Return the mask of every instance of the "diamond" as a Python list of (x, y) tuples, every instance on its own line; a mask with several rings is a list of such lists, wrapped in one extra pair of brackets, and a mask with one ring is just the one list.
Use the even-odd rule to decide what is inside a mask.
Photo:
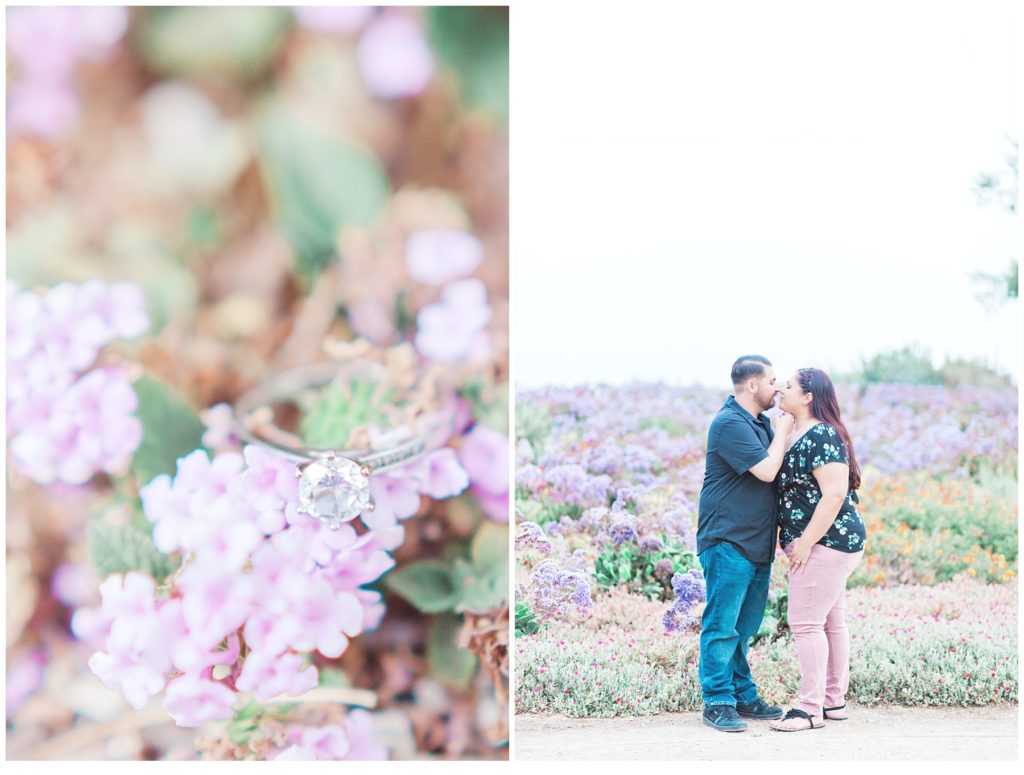
[(300, 510), (324, 522), (332, 529), (337, 529), (344, 523), (354, 520), (362, 513), (371, 508), (370, 501), (369, 481), (360, 465), (351, 460), (329, 454), (327, 456), (302, 465), (299, 469), (299, 490)]

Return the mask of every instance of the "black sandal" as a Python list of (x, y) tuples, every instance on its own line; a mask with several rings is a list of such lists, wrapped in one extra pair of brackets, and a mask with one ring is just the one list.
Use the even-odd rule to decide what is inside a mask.
[(784, 722), (792, 718), (803, 718), (808, 722), (808, 726), (803, 728), (789, 729), (777, 727), (773, 723), (769, 725), (772, 730), (786, 732), (803, 731), (813, 729), (819, 729), (825, 726), (823, 722), (815, 724), (814, 717), (802, 710), (795, 708), (789, 710), (781, 721)]
[(830, 717), (827, 715), (829, 711), (836, 711), (841, 710), (846, 708), (846, 704), (842, 704), (844, 705), (833, 707), (823, 708), (823, 718), (828, 720), (839, 721), (843, 721), (848, 720), (848, 716), (846, 717)]

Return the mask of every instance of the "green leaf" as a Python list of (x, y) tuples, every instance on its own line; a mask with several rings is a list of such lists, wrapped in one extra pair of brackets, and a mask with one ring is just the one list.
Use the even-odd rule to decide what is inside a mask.
[(480, 568), (489, 568), (498, 564), (508, 564), (509, 531), (508, 526), (489, 521), (481, 523), (471, 542), (470, 554), (473, 564)]
[(98, 578), (102, 580), (111, 574), (138, 571), (148, 574), (159, 582), (176, 570), (178, 564), (173, 558), (158, 551), (149, 536), (135, 529), (110, 524), (98, 518), (90, 522), (87, 533), (90, 557)]
[(298, 271), (308, 280), (313, 280), (329, 262), (335, 251), (338, 231), (343, 225), (370, 226), (386, 204), (390, 189), (387, 177), (379, 161), (372, 155), (340, 136), (327, 134), (318, 130), (289, 113), (279, 105), (267, 110), (259, 126), (259, 153), (267, 178), (279, 228), (294, 249)]
[(140, 402), (136, 413), (143, 426), (143, 439), (134, 456), (132, 469), (139, 483), (146, 484), (160, 474), (174, 475), (178, 459), (202, 447), (202, 437), (205, 427), (194, 411), (163, 384), (149, 377), (141, 377), (133, 386)]
[(210, 76), (248, 81), (259, 77), (271, 67), (277, 50), (292, 22), (288, 9), (271, 6), (245, 7), (189, 7), (155, 7), (142, 13), (136, 29), (136, 47), (141, 57), (151, 69), (159, 73), (196, 77)]
[(400, 568), (385, 577), (385, 587), (402, 597), (423, 613), (436, 613), (452, 610), (459, 601), (459, 597), (449, 564), (439, 560), (423, 560)]
[(455, 584), (458, 595), (458, 603), (455, 610), (460, 612), (465, 611), (483, 612), (491, 610), (501, 604), (508, 594), (508, 569), (506, 563), (497, 563), (488, 568), (481, 568), (460, 560), (455, 562)]
[(344, 671), (335, 668), (321, 667), (319, 670), (319, 686), (324, 687), (329, 687), (352, 688), (352, 683), (349, 677)]
[(461, 617), (450, 614), (442, 614), (434, 619), (428, 632), (427, 647), (427, 659), (432, 675), (460, 691), (465, 691), (469, 686), (477, 666), (477, 658), (474, 653), (457, 645), (457, 637), (462, 625)]
[(532, 634), (538, 631), (540, 626), (535, 615), (530, 609), (528, 604), (524, 602), (517, 602), (515, 606), (515, 636)]
[(444, 6), (425, 9), (431, 43), (443, 63), (455, 71), (463, 101), (471, 107), (485, 110), (493, 114), (504, 124), (508, 124), (509, 70), (509, 40), (508, 9), (500, 7)]

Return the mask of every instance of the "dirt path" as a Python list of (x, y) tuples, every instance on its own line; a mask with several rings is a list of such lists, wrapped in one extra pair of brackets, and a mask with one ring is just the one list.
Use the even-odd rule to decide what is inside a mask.
[(598, 719), (577, 719), (558, 716), (516, 715), (513, 753), (515, 760), (718, 760), (762, 760), (770, 757), (782, 760), (1014, 760), (1018, 754), (1018, 706), (989, 706), (978, 708), (851, 707), (851, 718), (843, 722), (827, 722), (824, 729), (799, 733), (781, 733), (770, 730), (765, 722), (750, 722), (746, 732), (725, 734), (704, 726), (699, 713), (662, 714), (645, 717)]

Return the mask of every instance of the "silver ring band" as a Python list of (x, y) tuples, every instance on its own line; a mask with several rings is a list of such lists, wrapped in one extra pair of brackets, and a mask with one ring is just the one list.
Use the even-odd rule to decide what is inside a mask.
[(371, 361), (357, 360), (349, 362), (330, 361), (298, 367), (277, 374), (247, 391), (235, 402), (235, 418), (238, 435), (245, 442), (271, 447), (285, 457), (297, 462), (317, 460), (330, 453), (351, 460), (361, 466), (367, 467), (375, 474), (401, 467), (425, 453), (444, 446), (453, 435), (456, 418), (454, 392), (441, 396), (443, 408), (416, 419), (416, 427), (409, 430), (410, 436), (396, 443), (392, 442), (381, 448), (317, 449), (289, 445), (258, 436), (250, 426), (253, 414), (258, 410), (275, 402), (294, 398), (304, 391), (330, 383), (342, 374), (367, 377), (375, 382), (385, 370), (382, 365)]

